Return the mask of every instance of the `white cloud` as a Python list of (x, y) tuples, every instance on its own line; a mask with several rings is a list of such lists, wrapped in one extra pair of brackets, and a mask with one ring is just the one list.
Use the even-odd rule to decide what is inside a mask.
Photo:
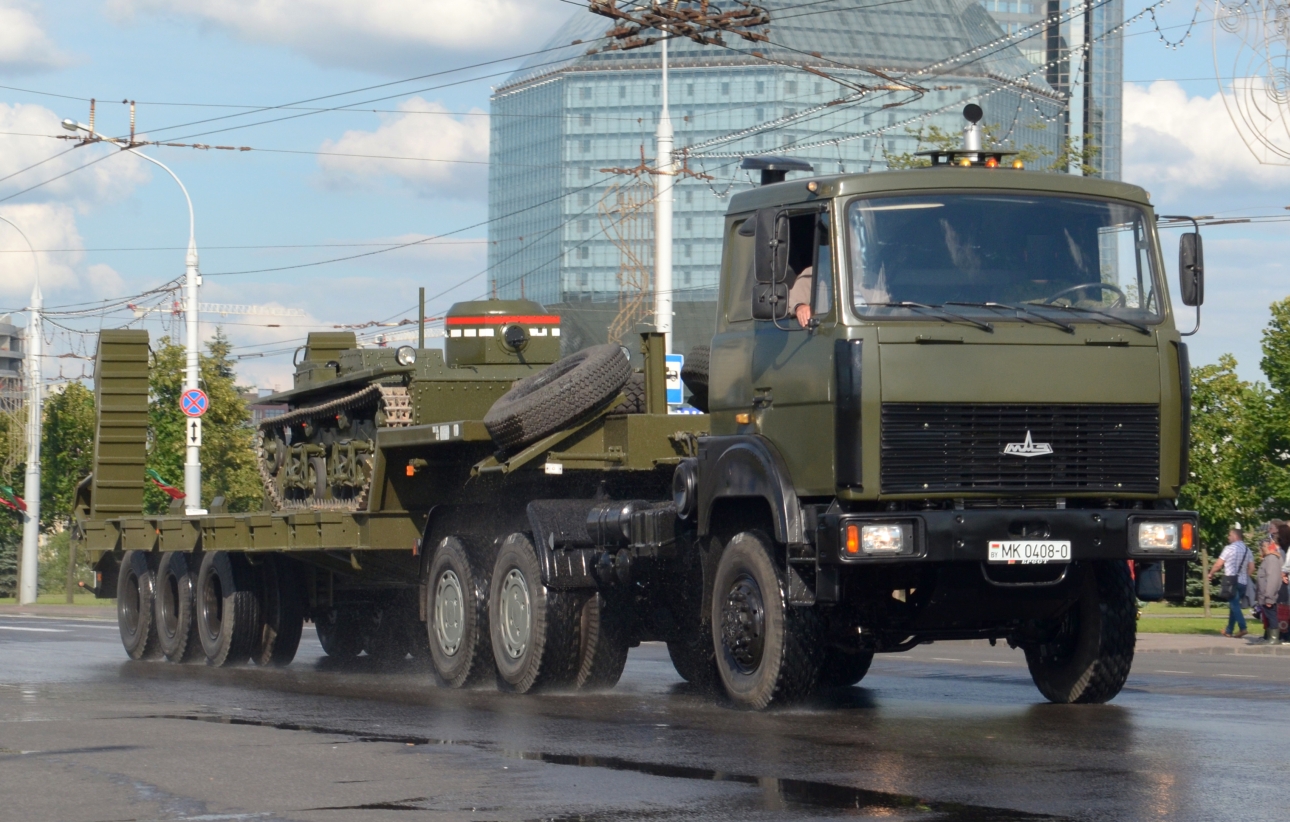
[(403, 113), (383, 116), (383, 123), (374, 131), (350, 130), (337, 140), (324, 141), (319, 151), (359, 156), (320, 156), (319, 161), (327, 183), (334, 185), (370, 184), (376, 180), (393, 178), (420, 194), (476, 199), (487, 197), (486, 173), (489, 149), (488, 117), (478, 109), (460, 118), (450, 117), (442, 104), (414, 98), (399, 105)]
[(46, 34), (28, 3), (21, 0), (0, 0), (0, 70), (19, 73), (62, 67), (69, 62), (67, 56), (60, 52)]
[(1269, 195), (1282, 198), (1290, 179), (1290, 167), (1262, 164), (1250, 153), (1234, 126), (1222, 95), (1191, 97), (1173, 81), (1158, 81), (1145, 88), (1134, 84), (1125, 84), (1123, 148), (1124, 154), (1124, 179), (1149, 189), (1155, 200), (1175, 207), (1185, 206), (1206, 214), (1226, 209), (1265, 205)]
[[(76, 286), (80, 281), (77, 271), (84, 258), (83, 243), (77, 228), (74, 209), (66, 205), (54, 203), (18, 204), (0, 205), (0, 216), (19, 226), (37, 252), (43, 291), (48, 294), (52, 291)], [(9, 224), (0, 220), (0, 297), (7, 302), (26, 302), (35, 279), (35, 267), (26, 242)]]
[(530, 50), (535, 39), (564, 20), (564, 13), (552, 14), (556, 3), (540, 3), (533, 0), (381, 0), (143, 0), (110, 0), (109, 9), (124, 19), (142, 13), (190, 17), (218, 26), (245, 40), (288, 47), (321, 64), (387, 68), (411, 62), (423, 66), (441, 56)]

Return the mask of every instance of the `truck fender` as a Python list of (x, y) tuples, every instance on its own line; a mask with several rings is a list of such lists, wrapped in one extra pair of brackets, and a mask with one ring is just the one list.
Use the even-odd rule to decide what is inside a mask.
[(771, 512), (775, 540), (781, 544), (801, 544), (806, 541), (802, 510), (784, 461), (772, 444), (759, 434), (705, 437), (700, 442), (698, 474), (698, 531), (700, 536), (710, 535), (711, 514), (718, 500), (730, 498), (759, 498), (765, 500)]

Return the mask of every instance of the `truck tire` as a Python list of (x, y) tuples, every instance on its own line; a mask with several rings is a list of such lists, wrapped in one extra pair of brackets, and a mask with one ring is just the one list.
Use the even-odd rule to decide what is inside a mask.
[(820, 642), (818, 618), (813, 609), (788, 606), (786, 581), (772, 558), (772, 540), (758, 532), (737, 533), (724, 548), (715, 573), (712, 601), (712, 632), (718, 672), (727, 694), (737, 706), (759, 710), (805, 698), (814, 688), (818, 679)]
[(630, 362), (619, 346), (610, 344), (588, 348), (564, 358), (535, 375), (520, 380), (490, 408), (483, 420), (495, 444), (505, 452), (536, 441), (611, 401), (620, 391), (632, 374)]
[(489, 578), (474, 559), (477, 555), (463, 539), (449, 535), (439, 543), (427, 574), (426, 595), (426, 631), (433, 668), (441, 684), (451, 688), (463, 688), (481, 681), (494, 670), (489, 627)]
[(198, 568), (191, 555), (180, 552), (168, 552), (163, 554), (158, 566), (155, 605), (157, 632), (160, 651), (168, 661), (175, 663), (191, 662), (204, 657), (204, 652), (198, 635), (195, 616), (194, 593)]
[(572, 685), (578, 673), (580, 644), (577, 606), (581, 602), (569, 593), (550, 590), (542, 583), (539, 562), (532, 542), (525, 534), (515, 533), (506, 538), (499, 549), (490, 580), (489, 623), (492, 646), (500, 687), (505, 690), (522, 693), (540, 689)]
[(1023, 645), (1032, 679), (1045, 698), (1054, 703), (1103, 703), (1115, 697), (1126, 682), (1133, 660), (1136, 638), (1136, 603), (1132, 579), (1126, 562), (1111, 560), (1084, 564), (1081, 598), (1068, 612), (1051, 626), (1052, 634), (1047, 642)]
[(859, 683), (867, 673), (872, 663), (874, 656), (874, 652), (855, 649), (847, 649), (834, 647), (827, 650), (821, 665), (818, 683), (820, 687), (850, 687)]
[(361, 653), (364, 645), (363, 628), (359, 614), (353, 610), (333, 606), (318, 609), (313, 616), (313, 620), (318, 639), (325, 653), (332, 658), (344, 660), (352, 659)]
[(398, 590), (364, 613), (364, 636), (363, 647), (367, 654), (375, 660), (386, 663), (402, 661), (413, 652), (418, 619), (416, 596), (409, 590)]
[(202, 559), (195, 592), (195, 609), (198, 632), (208, 665), (219, 667), (243, 664), (249, 659), (256, 640), (256, 633), (261, 621), (259, 600), (251, 568), (243, 555), (220, 551), (205, 553)]
[(702, 638), (687, 640), (667, 641), (667, 647), (670, 659), (677, 673), (687, 682), (704, 692), (714, 691), (719, 679), (713, 649), (711, 645), (711, 634), (707, 633)]
[(610, 409), (610, 413), (621, 414), (641, 414), (646, 412), (647, 402), (644, 374), (633, 372), (626, 383), (622, 386), (621, 392), (623, 399), (617, 403)]
[(119, 629), (123, 645), (128, 655), (135, 660), (157, 658), (161, 653), (156, 625), (155, 608), (156, 577), (147, 552), (129, 551), (123, 556), (118, 574), (117, 595), (117, 610)]
[(579, 665), (575, 683), (579, 690), (611, 689), (616, 685), (622, 675), (628, 655), (628, 625), (620, 607), (606, 599), (601, 593), (595, 592), (588, 597), (579, 610), (580, 624)]
[(685, 358), (681, 372), (681, 379), (691, 392), (690, 404), (704, 413), (708, 413), (709, 368), (710, 364), (710, 346), (703, 345), (693, 347)]
[(278, 556), (268, 556), (256, 567), (260, 620), (251, 654), (251, 661), (262, 667), (284, 667), (290, 664), (296, 654), (303, 633), (304, 611), (303, 594), (292, 575), (285, 559)]

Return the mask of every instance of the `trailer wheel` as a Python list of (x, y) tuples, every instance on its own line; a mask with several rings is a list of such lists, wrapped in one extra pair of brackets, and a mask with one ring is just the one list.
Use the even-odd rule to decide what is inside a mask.
[(692, 393), (690, 404), (706, 414), (709, 409), (709, 390), (710, 346), (703, 345), (693, 347), (685, 358), (681, 373), (682, 380)]
[(255, 645), (257, 629), (260, 623), (260, 605), (255, 588), (252, 571), (244, 556), (221, 551), (204, 554), (201, 564), (195, 593), (198, 633), (209, 665), (220, 667), (241, 664), (248, 660)]
[(118, 622), (123, 645), (128, 655), (135, 660), (155, 658), (161, 653), (156, 625), (154, 600), (156, 585), (156, 577), (146, 552), (128, 550), (123, 557), (118, 574), (117, 599)]
[(290, 664), (297, 652), (303, 629), (304, 607), (302, 593), (289, 571), (283, 558), (276, 556), (267, 556), (256, 569), (260, 617), (251, 654), (252, 661), (259, 666), (283, 667)]
[(312, 615), (318, 639), (325, 653), (330, 657), (340, 659), (352, 659), (362, 652), (364, 643), (362, 626), (358, 616), (354, 611), (335, 607), (325, 607), (318, 610)]
[(551, 590), (542, 584), (539, 563), (533, 544), (525, 534), (517, 533), (508, 536), (499, 549), (490, 581), (489, 622), (494, 659), (498, 670), (499, 684), (503, 689), (523, 693), (542, 688), (572, 685), (578, 673), (580, 643), (577, 602), (569, 593)]
[(404, 659), (413, 652), (416, 635), (418, 631), (417, 598), (410, 590), (397, 590), (364, 613), (364, 649), (370, 657), (383, 662), (396, 662)]
[(849, 687), (858, 684), (868, 672), (874, 657), (874, 652), (834, 647), (828, 650), (821, 665), (818, 684), (822, 687)]
[(432, 663), (437, 677), (446, 687), (461, 688), (479, 682), (494, 669), (489, 630), (489, 578), (474, 560), (471, 549), (460, 537), (448, 536), (439, 543), (427, 574), (426, 595), (426, 630)]
[(603, 406), (616, 397), (633, 372), (630, 362), (619, 346), (610, 344), (584, 349), (564, 358), (535, 375), (520, 380), (489, 409), (483, 421), (495, 444), (503, 450), (510, 450), (533, 442), (560, 429), (587, 413)]
[(813, 609), (788, 606), (785, 580), (771, 557), (772, 542), (757, 531), (735, 534), (722, 552), (715, 575), (712, 602), (712, 631), (718, 672), (729, 697), (740, 707), (763, 709), (775, 703), (787, 703), (807, 696), (816, 685), (819, 669), (819, 640), (818, 619)]
[(627, 621), (617, 604), (608, 600), (599, 591), (590, 595), (579, 610), (579, 665), (575, 683), (578, 688), (588, 690), (613, 688), (621, 677), (627, 660), (629, 638)]
[(1115, 697), (1126, 682), (1133, 660), (1136, 637), (1136, 604), (1133, 581), (1124, 561), (1100, 561), (1087, 564), (1083, 569), (1082, 591), (1078, 602), (1063, 616), (1049, 625), (1050, 634), (1045, 642), (1024, 645), (1028, 666), (1036, 686), (1049, 701), (1057, 703), (1103, 703)]
[(190, 555), (180, 552), (168, 552), (163, 555), (158, 565), (155, 601), (155, 610), (159, 647), (167, 660), (176, 663), (190, 662), (201, 658), (204, 653), (197, 630), (194, 601), (197, 567)]

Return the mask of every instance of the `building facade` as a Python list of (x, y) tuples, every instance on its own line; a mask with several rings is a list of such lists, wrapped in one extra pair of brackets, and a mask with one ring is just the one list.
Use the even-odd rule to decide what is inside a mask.
[[(979, 103), (998, 142), (1046, 155), (1059, 154), (1065, 138), (1065, 92), (1048, 64), (1069, 62), (1066, 33), (1050, 48), (1044, 8), (1014, 0), (917, 0), (860, 9), (841, 0), (796, 8), (791, 2), (765, 0), (771, 16), (770, 42), (752, 45), (727, 34), (727, 48), (674, 39), (669, 47), (669, 109), (687, 173), (676, 178), (674, 192), (675, 349), (682, 352), (711, 335), (724, 212), (730, 195), (754, 184), (752, 175), (738, 168), (744, 155), (784, 155), (810, 162), (817, 173), (877, 171), (923, 147), (932, 126), (957, 136), (965, 103)], [(661, 107), (660, 47), (588, 53), (608, 27), (608, 19), (579, 11), (551, 41), (493, 93), (491, 118), (489, 272), (491, 290), (497, 297), (538, 299), (564, 316), (569, 349), (600, 341), (624, 308), (623, 283), (640, 290), (639, 278), (624, 277), (624, 234), (633, 235), (643, 269), (652, 271), (652, 217), (647, 208), (629, 232), (615, 207), (621, 194), (652, 193), (653, 177), (607, 171), (655, 164), (654, 136)], [(1036, 33), (1019, 39), (1006, 37), (1008, 29)]]
[(25, 354), (25, 344), (24, 329), (14, 325), (10, 315), (2, 315), (0, 319), (0, 412), (18, 410), (24, 403), (24, 393), (23, 366)]

